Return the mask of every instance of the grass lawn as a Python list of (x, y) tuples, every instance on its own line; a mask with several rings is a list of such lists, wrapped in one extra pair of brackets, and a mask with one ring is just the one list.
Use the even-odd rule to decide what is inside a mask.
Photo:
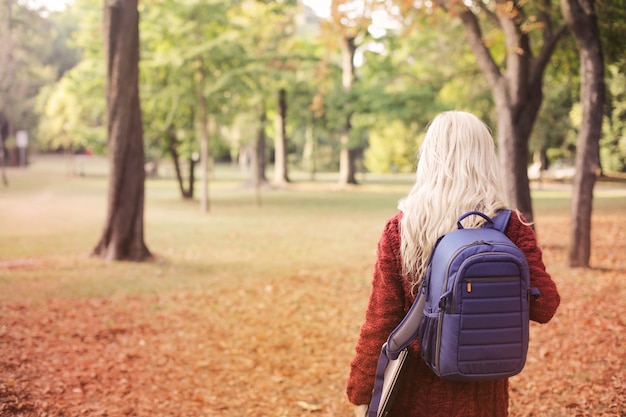
[(193, 290), (289, 275), (301, 270), (328, 271), (345, 271), (349, 277), (369, 272), (377, 239), (386, 218), (395, 212), (395, 202), (411, 187), (409, 182), (378, 182), (341, 191), (324, 178), (318, 183), (299, 182), (283, 190), (262, 191), (260, 207), (256, 205), (253, 190), (242, 187), (244, 179), (233, 167), (221, 167), (216, 176), (222, 175), (226, 180), (217, 180), (210, 183), (210, 213), (201, 213), (198, 201), (182, 201), (174, 181), (157, 179), (146, 181), (145, 241), (156, 257), (156, 262), (143, 264), (107, 264), (88, 256), (98, 239), (103, 226), (106, 206), (106, 179), (103, 175), (67, 176), (57, 162), (45, 160), (40, 168), (37, 160), (29, 170), (10, 170), (10, 187), (0, 191), (0, 259), (6, 266), (0, 270), (0, 299), (61, 297), (108, 296), (119, 294)]
[[(412, 176), (365, 176), (358, 187), (337, 188), (333, 174), (318, 174), (313, 182), (303, 173), (293, 173), (294, 182), (284, 189), (262, 189), (260, 206), (255, 204), (254, 190), (243, 187), (245, 175), (232, 166), (218, 166), (209, 187), (210, 213), (201, 213), (198, 201), (183, 201), (172, 178), (146, 180), (145, 240), (156, 259), (148, 263), (106, 262), (89, 257), (104, 224), (106, 204), (106, 161), (95, 157), (69, 162), (59, 157), (36, 157), (27, 169), (8, 169), (9, 187), (0, 188), (0, 352), (0, 416), (6, 409), (22, 415), (120, 415), (297, 416), (302, 415), (351, 416), (343, 390), (353, 348), (364, 313), (378, 240), (386, 220), (396, 212), (396, 202), (411, 189)], [(592, 230), (592, 270), (567, 268), (571, 185), (548, 183), (532, 187), (536, 228), (546, 263), (562, 294), (562, 305), (554, 320), (545, 326), (531, 326), (531, 353), (526, 371), (512, 379), (511, 416), (625, 416), (626, 364), (623, 316), (626, 312), (626, 187), (624, 183), (600, 183), (596, 186)]]

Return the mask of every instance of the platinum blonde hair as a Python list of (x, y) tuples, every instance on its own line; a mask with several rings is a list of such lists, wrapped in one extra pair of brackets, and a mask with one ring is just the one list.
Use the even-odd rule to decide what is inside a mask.
[[(411, 282), (413, 291), (418, 287), (427, 265), (428, 259), (439, 236), (456, 228), (457, 218), (468, 211), (478, 210), (491, 217), (500, 209), (507, 207), (506, 195), (493, 138), (488, 127), (473, 114), (458, 111), (440, 113), (430, 124), (419, 152), (415, 183), (409, 194), (399, 202), (398, 207), (403, 214), (401, 222), (401, 254), (404, 276)], [(471, 216), (462, 221), (465, 228), (479, 227), (485, 220), (478, 216)]]

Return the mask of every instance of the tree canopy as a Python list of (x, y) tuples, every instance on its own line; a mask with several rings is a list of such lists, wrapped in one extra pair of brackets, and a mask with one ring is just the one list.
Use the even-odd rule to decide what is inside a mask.
[[(153, 161), (179, 159), (181, 168), (190, 165), (200, 150), (199, 110), (201, 96), (212, 123), (209, 154), (216, 160), (246, 160), (245, 155), (257, 134), (261, 107), (267, 112), (264, 130), (272, 139), (276, 134), (275, 116), (278, 112), (278, 91), (284, 89), (289, 110), (285, 122), (288, 162), (296, 167), (310, 166), (313, 139), (315, 143), (316, 170), (338, 169), (340, 138), (346, 114), (351, 114), (350, 147), (363, 148), (363, 170), (385, 172), (413, 167), (415, 144), (399, 154), (388, 151), (418, 136), (435, 113), (445, 109), (462, 108), (476, 113), (497, 130), (495, 103), (487, 81), (465, 35), (463, 22), (437, 8), (429, 12), (398, 0), (394, 9), (383, 9), (384, 2), (370, 1), (358, 9), (350, 2), (335, 2), (335, 15), (356, 33), (355, 80), (347, 96), (342, 86), (340, 30), (328, 30), (329, 22), (298, 2), (144, 0), (139, 5), (141, 20), (140, 81), (147, 159)], [(64, 10), (47, 14), (18, 2), (6, 2), (2, 37), (13, 40), (3, 73), (2, 113), (6, 139), (26, 127), (40, 148), (105, 152), (102, 35), (102, 6), (100, 0), (77, 0)], [(545, 72), (545, 98), (528, 142), (529, 162), (541, 156), (546, 164), (573, 161), (576, 125), (569, 112), (576, 112), (579, 79), (576, 44), (567, 36), (556, 46)], [(623, 74), (624, 13), (619, 4), (602, 2), (597, 9), (607, 64), (608, 100), (601, 156), (604, 170), (625, 170), (621, 142), (619, 110), (621, 100), (620, 81)], [(532, 43), (547, 30), (545, 15), (551, 12), (553, 22), (562, 18), (554, 4), (548, 9), (524, 7), (524, 29)], [(487, 2), (479, 14), (487, 18), (482, 34), (496, 65), (505, 66), (505, 38), (496, 31), (497, 25), (488, 24), (490, 10)], [(273, 162), (274, 143), (268, 141), (265, 152)], [(11, 70), (18, 67), (29, 71)]]

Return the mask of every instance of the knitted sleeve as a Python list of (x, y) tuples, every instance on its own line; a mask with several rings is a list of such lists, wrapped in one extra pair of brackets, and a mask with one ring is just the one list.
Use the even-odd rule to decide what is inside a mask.
[(538, 288), (541, 292), (541, 296), (536, 300), (531, 298), (530, 309), (530, 319), (540, 323), (546, 323), (553, 317), (560, 303), (560, 297), (556, 285), (547, 271), (542, 258), (542, 252), (538, 245), (535, 233), (531, 226), (524, 224), (529, 222), (520, 214), (513, 212), (505, 233), (524, 253), (527, 259), (530, 270), (530, 286)]
[(399, 215), (388, 221), (378, 244), (377, 253), (377, 258), (373, 273), (372, 288), (363, 325), (355, 348), (356, 352), (351, 364), (350, 374), (347, 383), (347, 395), (350, 402), (356, 405), (369, 404), (378, 360), (382, 346), (392, 331), (400, 322), (404, 316), (405, 297), (401, 277), (401, 268), (399, 260)]

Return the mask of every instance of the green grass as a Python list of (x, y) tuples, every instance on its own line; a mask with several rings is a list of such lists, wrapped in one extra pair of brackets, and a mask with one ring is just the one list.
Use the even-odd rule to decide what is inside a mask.
[[(132, 294), (150, 294), (178, 291), (201, 291), (216, 287), (261, 286), (267, 279), (303, 275), (369, 280), (375, 256), (376, 244), (387, 218), (395, 213), (397, 201), (411, 189), (411, 176), (365, 176), (361, 186), (338, 189), (333, 174), (319, 174), (315, 182), (309, 181), (306, 174), (293, 172), (294, 183), (285, 189), (261, 191), (261, 206), (256, 206), (253, 190), (242, 187), (245, 175), (232, 166), (219, 166), (209, 186), (211, 213), (201, 213), (198, 201), (182, 201), (173, 179), (149, 179), (146, 184), (145, 223), (145, 242), (156, 257), (154, 262), (140, 264), (124, 262), (108, 263), (88, 257), (103, 228), (106, 205), (106, 161), (99, 159), (87, 160), (82, 168), (85, 176), (71, 176), (67, 162), (60, 158), (37, 158), (27, 169), (8, 169), (10, 187), (0, 188), (0, 301), (82, 297), (104, 297)], [(566, 186), (534, 190), (533, 197), (537, 217), (569, 214), (570, 194)], [(626, 211), (626, 192), (624, 188), (599, 186), (596, 192), (595, 211), (600, 212)]]

